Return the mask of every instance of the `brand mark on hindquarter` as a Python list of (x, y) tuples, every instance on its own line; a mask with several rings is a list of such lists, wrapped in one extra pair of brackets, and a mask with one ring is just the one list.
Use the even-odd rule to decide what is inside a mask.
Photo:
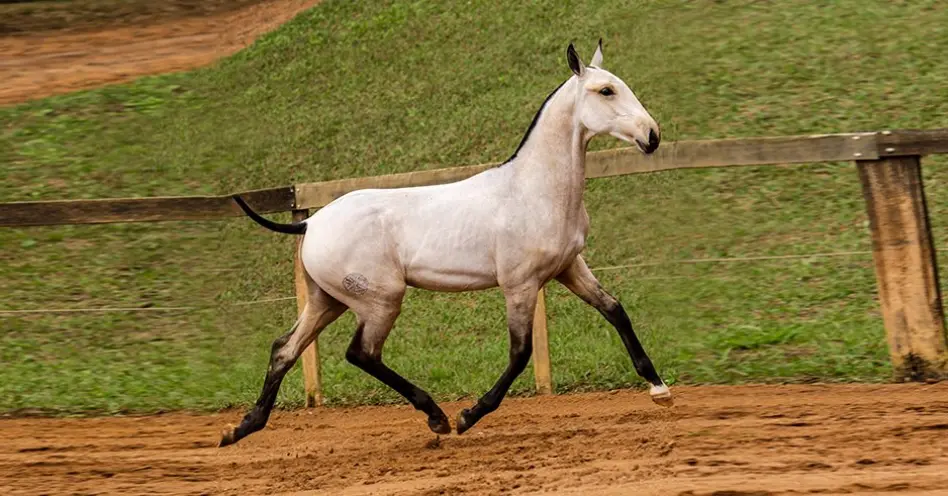
[(368, 281), (361, 273), (350, 273), (343, 278), (343, 285), (345, 290), (351, 293), (359, 295), (364, 294), (368, 288)]

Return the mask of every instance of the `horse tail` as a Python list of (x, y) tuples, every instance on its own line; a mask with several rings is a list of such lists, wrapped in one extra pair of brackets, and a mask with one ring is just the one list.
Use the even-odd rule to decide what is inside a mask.
[(287, 224), (274, 222), (264, 218), (251, 209), (243, 199), (238, 195), (233, 195), (232, 198), (251, 219), (262, 226), (272, 231), (286, 234), (301, 235), (305, 233), (307, 227), (305, 221), (291, 223)]

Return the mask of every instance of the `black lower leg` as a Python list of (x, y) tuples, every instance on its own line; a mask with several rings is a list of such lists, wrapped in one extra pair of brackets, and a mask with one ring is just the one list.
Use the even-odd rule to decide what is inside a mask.
[(532, 354), (532, 336), (527, 332), (526, 338), (511, 343), (508, 366), (500, 378), (490, 390), (482, 396), (472, 408), (463, 410), (458, 416), (457, 427), (458, 435), (469, 429), (483, 417), (497, 409), (513, 383), (526, 367)]
[(346, 354), (346, 360), (390, 387), (404, 397), (418, 410), (428, 415), (428, 426), (434, 432), (440, 434), (450, 433), (451, 429), (448, 418), (429, 394), (398, 374), (383, 363), (380, 356), (373, 356), (365, 352), (361, 342), (363, 329), (359, 328)]
[(272, 345), (270, 362), (261, 393), (253, 409), (245, 415), (239, 426), (232, 431), (224, 434), (219, 446), (232, 444), (252, 433), (262, 429), (266, 424), (273, 407), (283, 378), (296, 361), (296, 357), (285, 357), (281, 352), (295, 330), (296, 325), (291, 331), (275, 340)]
[(600, 310), (602, 314), (616, 329), (632, 360), (638, 374), (652, 385), (661, 385), (663, 382), (633, 330), (630, 319), (621, 304), (617, 301), (613, 301), (608, 307)]

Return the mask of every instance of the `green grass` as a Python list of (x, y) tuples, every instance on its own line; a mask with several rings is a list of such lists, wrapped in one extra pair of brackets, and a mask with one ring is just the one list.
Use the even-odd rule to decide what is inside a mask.
[[(572, 2), (325, 2), (235, 56), (204, 70), (160, 77), (0, 109), (0, 201), (210, 193), (502, 160), (514, 149), (543, 98), (567, 76), (565, 45), (573, 39), (587, 60), (599, 36), (605, 39), (605, 65), (629, 83), (663, 127), (666, 140), (947, 126), (948, 11), (935, 2)], [(258, 393), (272, 339), (290, 327), (296, 310), (293, 300), (235, 307), (235, 302), (293, 295), (291, 239), (262, 230), (244, 218), (217, 222), (0, 229), (0, 310), (116, 306), (199, 306), (194, 311), (0, 316), (0, 410), (35, 409), (64, 412), (215, 408), (252, 403)], [(870, 256), (711, 264), (664, 264), (598, 272), (602, 282), (622, 300), (654, 361), (669, 382), (693, 384), (786, 381), (886, 381), (890, 372)], [(589, 181), (586, 199), (593, 223), (586, 256), (592, 267), (712, 257), (737, 257), (869, 250), (866, 216), (854, 167), (844, 164), (682, 171)], [(502, 298), (497, 291), (452, 295), (412, 291), (385, 351), (388, 364), (441, 399), (477, 396), (490, 387), (507, 362)], [(548, 294), (554, 379), (557, 391), (641, 386), (618, 338), (597, 313), (553, 283)], [(394, 393), (343, 361), (354, 325), (348, 314), (321, 336), (325, 393), (332, 404), (400, 401)], [(926, 179), (937, 247), (948, 248), (945, 158), (925, 158)], [(300, 405), (302, 396), (298, 366), (281, 392), (281, 405)], [(531, 370), (513, 386), (516, 395), (532, 391)], [(600, 138), (593, 149), (620, 146), (610, 138)]]

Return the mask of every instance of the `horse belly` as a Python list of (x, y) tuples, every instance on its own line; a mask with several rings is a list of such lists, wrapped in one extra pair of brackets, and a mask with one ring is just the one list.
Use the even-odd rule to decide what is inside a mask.
[(406, 282), (411, 286), (427, 290), (447, 292), (458, 292), (479, 290), (497, 287), (497, 280), (492, 274), (468, 273), (460, 271), (420, 269), (408, 274)]
[(496, 271), (489, 255), (484, 251), (456, 249), (430, 250), (421, 249), (405, 266), (406, 281), (409, 285), (427, 290), (456, 292), (485, 289), (493, 287), (497, 285)]

